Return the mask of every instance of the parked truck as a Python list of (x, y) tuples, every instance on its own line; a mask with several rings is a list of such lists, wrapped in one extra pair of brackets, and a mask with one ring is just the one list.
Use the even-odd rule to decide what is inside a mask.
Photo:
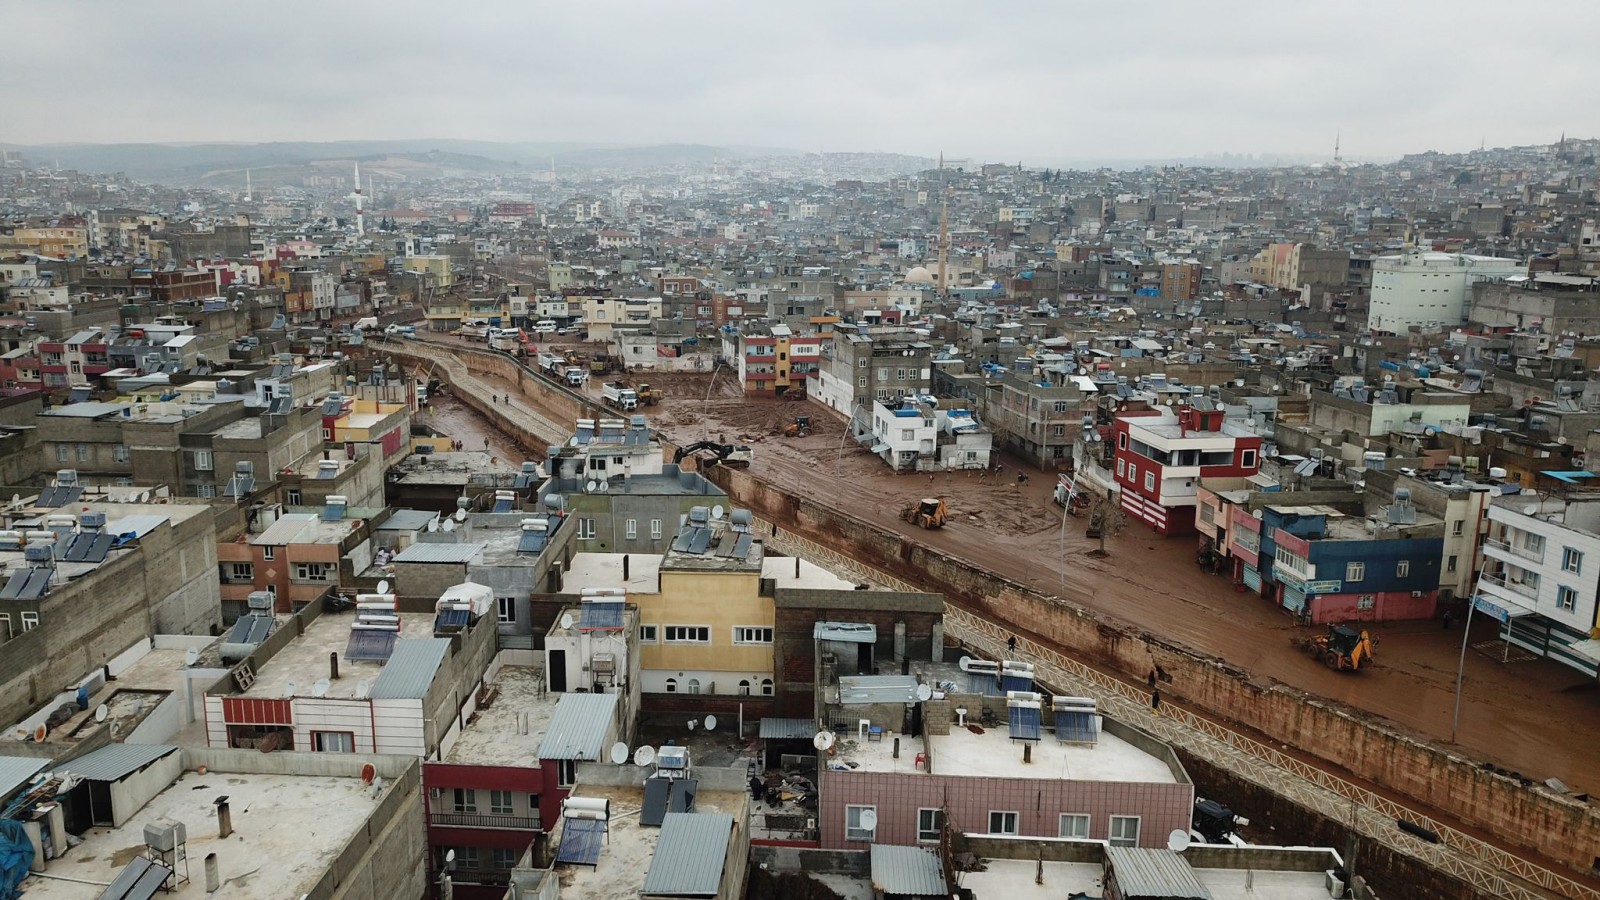
[(638, 406), (638, 396), (634, 389), (619, 381), (620, 382), (608, 382), (603, 385), (602, 393), (603, 399), (606, 405), (620, 411), (634, 411)]
[(577, 388), (581, 388), (587, 383), (588, 377), (588, 373), (582, 366), (574, 365), (567, 365), (564, 371), (564, 377), (567, 384), (572, 387)]
[(554, 378), (563, 379), (567, 363), (565, 357), (556, 353), (540, 352), (537, 357), (537, 367), (540, 372)]

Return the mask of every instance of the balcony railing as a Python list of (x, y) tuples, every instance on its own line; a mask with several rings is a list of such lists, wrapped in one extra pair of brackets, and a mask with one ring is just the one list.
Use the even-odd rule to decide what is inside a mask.
[(536, 831), (541, 829), (539, 817), (525, 817), (506, 815), (467, 813), (445, 813), (435, 812), (430, 815), (430, 824), (440, 826)]
[(1504, 576), (1486, 573), (1479, 578), (1481, 582), (1496, 586), (1515, 594), (1531, 599), (1537, 599), (1537, 588), (1520, 582), (1508, 580)]
[(456, 867), (450, 873), (452, 883), (459, 884), (492, 885), (509, 885), (510, 869), (493, 869)]
[(1524, 547), (1517, 546), (1506, 541), (1488, 538), (1483, 541), (1486, 547), (1502, 551), (1524, 559), (1536, 562), (1543, 562), (1543, 548), (1537, 551)]

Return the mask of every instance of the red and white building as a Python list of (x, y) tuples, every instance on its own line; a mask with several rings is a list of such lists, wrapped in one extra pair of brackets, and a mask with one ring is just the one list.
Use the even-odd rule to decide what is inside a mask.
[(1195, 532), (1195, 510), (1201, 478), (1249, 477), (1259, 472), (1262, 439), (1242, 427), (1225, 422), (1225, 412), (1186, 406), (1176, 409), (1160, 408), (1118, 416), (1113, 427), (1115, 443), (1115, 477), (1123, 510), (1164, 535), (1189, 534)]

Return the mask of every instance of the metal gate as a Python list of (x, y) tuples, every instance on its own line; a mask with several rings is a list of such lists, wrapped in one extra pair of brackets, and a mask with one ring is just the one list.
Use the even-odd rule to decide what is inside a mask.
[(1282, 606), (1298, 615), (1304, 610), (1306, 603), (1306, 595), (1303, 588), (1284, 583), (1282, 587)]
[(1247, 563), (1242, 567), (1242, 580), (1245, 585), (1253, 591), (1260, 592), (1262, 583), (1260, 574), (1258, 569)]

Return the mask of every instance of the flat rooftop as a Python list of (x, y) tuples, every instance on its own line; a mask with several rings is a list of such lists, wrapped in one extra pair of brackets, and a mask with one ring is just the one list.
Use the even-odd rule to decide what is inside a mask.
[[(338, 653), (340, 678), (331, 682), (326, 697), (353, 699), (359, 685), (366, 682), (370, 688), (384, 669), (381, 662), (345, 659), (345, 654), (355, 613), (323, 613), (297, 638), (290, 641), (259, 670), (250, 689), (234, 696), (254, 698), (283, 698), (290, 683), (295, 686), (294, 695), (310, 697), (316, 681), (329, 677), (329, 654)], [(433, 638), (434, 615), (430, 613), (399, 613), (402, 625), (398, 640)]]
[[(573, 557), (563, 578), (564, 589), (569, 593), (579, 592), (584, 588), (618, 588), (630, 593), (659, 593), (659, 573), (663, 557), (659, 554), (586, 553), (578, 553)], [(629, 559), (629, 575), (623, 579), (623, 556)]]
[[(1101, 729), (1096, 745), (1059, 743), (1047, 725), (1033, 747), (1031, 763), (1023, 763), (1023, 742), (1010, 740), (1008, 727), (986, 728), (981, 735), (952, 723), (950, 733), (914, 737), (885, 731), (881, 741), (862, 740), (857, 732), (839, 737), (834, 760), (845, 765), (855, 763), (854, 771), (1002, 778), (1068, 779), (1086, 781), (1160, 783), (1177, 784), (1178, 778), (1166, 762)], [(928, 742), (933, 746), (931, 772), (915, 764), (916, 755), (925, 751)], [(899, 757), (894, 756), (894, 739), (900, 739)]]
[(265, 530), (250, 537), (250, 544), (280, 546), (292, 544), (320, 543), (338, 545), (357, 525), (357, 519), (347, 518), (325, 521), (316, 513), (287, 513), (282, 515)]
[[(610, 819), (597, 866), (593, 868), (561, 864), (556, 865), (562, 897), (608, 898), (637, 896), (641, 892), (662, 828), (640, 825), (640, 814), (643, 803), (643, 785), (588, 787), (579, 783), (569, 796), (610, 800)], [(728, 813), (740, 821), (747, 799), (746, 793), (701, 789), (695, 797), (695, 813)], [(561, 837), (560, 828), (555, 828), (551, 841), (552, 849), (559, 849)]]
[(798, 577), (795, 568), (795, 557), (766, 557), (763, 561), (761, 578), (774, 580), (776, 588), (820, 589), (825, 590), (853, 590), (856, 583), (842, 578), (830, 571), (801, 558)]
[[(85, 833), (83, 842), (49, 864), (48, 874), (78, 881), (31, 877), (22, 885), (28, 900), (95, 900), (126, 863), (142, 849), (145, 824), (182, 822), (186, 825), (189, 882), (159, 896), (181, 900), (248, 900), (299, 897), (313, 886), (344, 845), (375, 811), (378, 801), (360, 779), (295, 775), (280, 776), (211, 772), (204, 776), (187, 771), (118, 829), (96, 827)], [(217, 841), (215, 799), (228, 796), (235, 835), (225, 841)], [(204, 857), (214, 851), (217, 855), (223, 887), (213, 895), (205, 892)]]
[(1051, 861), (1043, 863), (1043, 883), (1038, 883), (1039, 864), (1034, 860), (1003, 859), (985, 858), (986, 867), (984, 871), (962, 873), (959, 877), (960, 886), (972, 890), (976, 900), (1057, 900), (1079, 893), (1092, 897), (1102, 896), (1101, 885), (1103, 867), (1100, 863)]
[(184, 679), (186, 650), (181, 649), (154, 649), (121, 672), (90, 699), (87, 709), (76, 713), (70, 720), (54, 729), (54, 733), (73, 737), (79, 727), (96, 725), (93, 718), (98, 705), (105, 704), (108, 708), (108, 721), (113, 722), (117, 737), (124, 740), (136, 725), (149, 713), (153, 712), (161, 696), (173, 691), (181, 691)]
[[(499, 695), (487, 709), (480, 706), (475, 719), (462, 729), (456, 741), (442, 759), (446, 763), (533, 767), (538, 758), (537, 749), (561, 694), (543, 691), (543, 670), (527, 666), (505, 665), (491, 681), (499, 690)], [(525, 714), (530, 723), (526, 734), (521, 732), (520, 723)]]

